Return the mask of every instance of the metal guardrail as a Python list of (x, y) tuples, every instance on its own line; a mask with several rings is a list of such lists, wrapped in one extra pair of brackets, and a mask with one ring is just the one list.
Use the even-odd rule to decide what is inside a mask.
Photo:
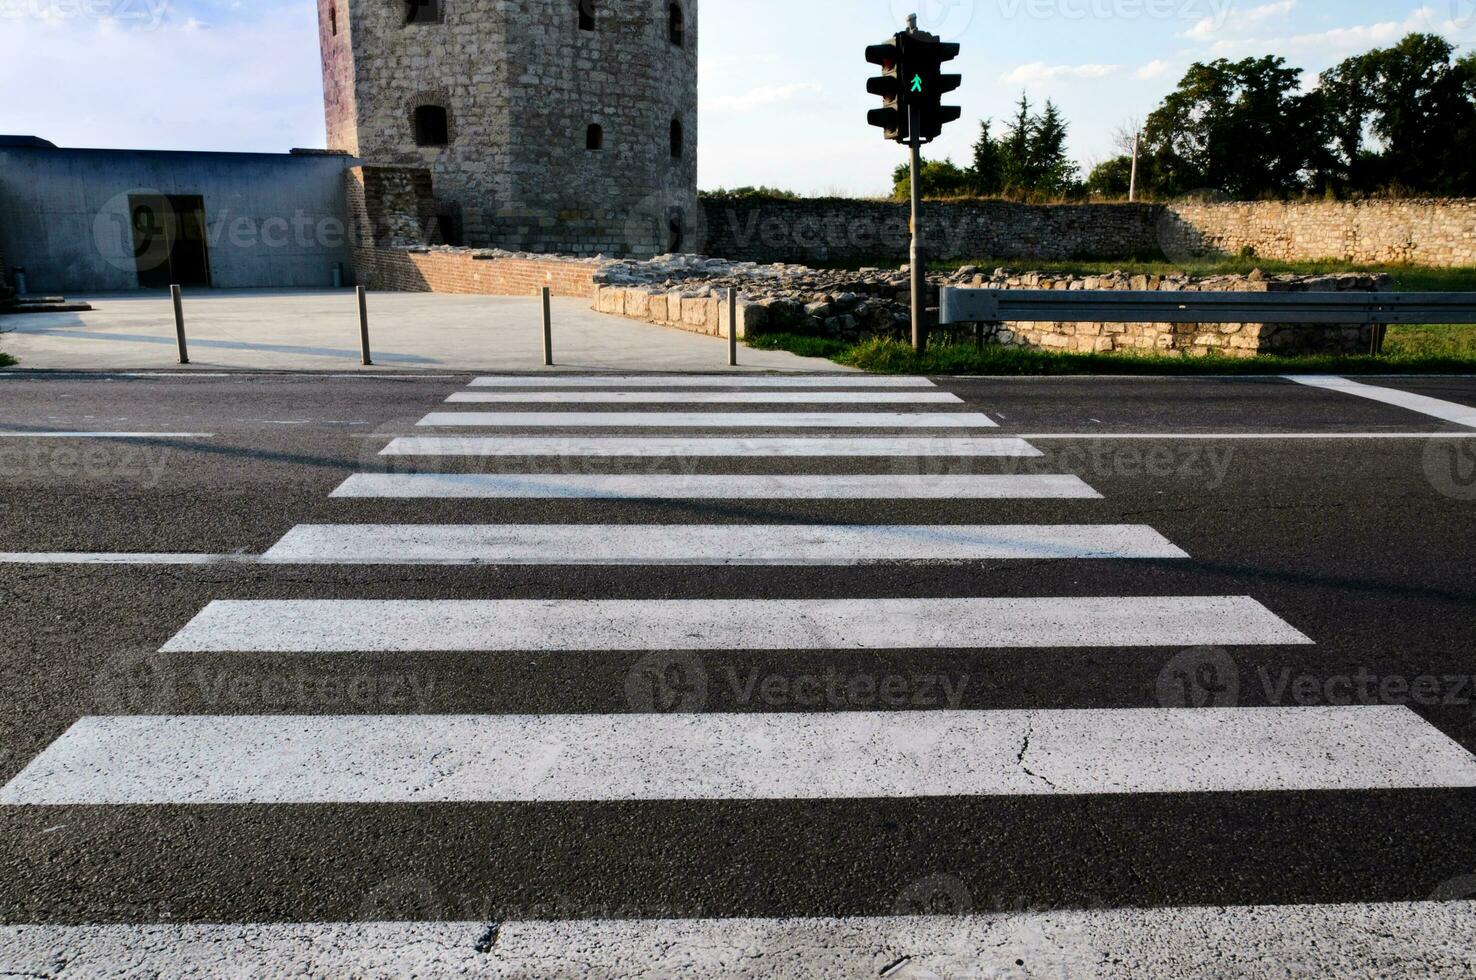
[(1408, 324), (1476, 324), (1476, 293), (1203, 293), (1187, 292), (1011, 290), (944, 287), (940, 294), (939, 323), (1066, 322), (1155, 323), (1265, 323), (1379, 325)]

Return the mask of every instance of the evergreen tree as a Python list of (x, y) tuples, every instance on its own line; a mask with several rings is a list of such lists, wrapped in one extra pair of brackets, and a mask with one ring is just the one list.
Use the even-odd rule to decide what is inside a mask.
[(975, 193), (981, 196), (995, 196), (1003, 191), (1002, 157), (1000, 144), (994, 140), (991, 132), (992, 120), (986, 119), (981, 121), (981, 130), (979, 139), (973, 146), (973, 181)]
[(1023, 91), (1016, 115), (1007, 126), (999, 145), (1001, 183), (1003, 191), (1016, 193), (1027, 191), (1035, 181), (1030, 169), (1031, 145), (1035, 128), (1035, 119), (1027, 96)]
[(1028, 173), (1031, 179), (1023, 188), (1036, 194), (1059, 195), (1071, 190), (1079, 183), (1079, 167), (1067, 156), (1066, 145), (1068, 127), (1054, 103), (1048, 99), (1043, 113), (1034, 120), (1028, 148)]

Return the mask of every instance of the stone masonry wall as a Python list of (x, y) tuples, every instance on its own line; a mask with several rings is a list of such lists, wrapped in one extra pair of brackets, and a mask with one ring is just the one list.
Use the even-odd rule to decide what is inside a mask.
[[(834, 199), (792, 200), (705, 198), (703, 202), (708, 254), (736, 260), (817, 264), (857, 261), (885, 265), (906, 260), (910, 241), (907, 206), (895, 202)], [(1019, 205), (1006, 202), (925, 203), (922, 223), (929, 257), (942, 260), (985, 256), (1044, 260), (1084, 257), (1129, 257), (1157, 253), (1158, 207), (1151, 205)]]
[(426, 170), (406, 167), (359, 167), (348, 168), (345, 175), (348, 215), (351, 232), (356, 247), (406, 246), (428, 244), (435, 231), (435, 204), (430, 173)]
[[(650, 282), (636, 282), (643, 271), (629, 264), (607, 266), (597, 278), (595, 308), (603, 312), (702, 334), (727, 336), (726, 290), (738, 289), (737, 324), (739, 337), (766, 331), (792, 332), (852, 341), (875, 336), (903, 339), (910, 331), (908, 275), (895, 270), (829, 271), (790, 266), (770, 267), (697, 260), (683, 266), (670, 263), (647, 272)], [(1008, 323), (988, 325), (978, 334), (967, 324), (952, 328), (989, 344), (1084, 353), (1148, 353), (1208, 356), (1249, 357), (1258, 354), (1367, 353), (1376, 342), (1374, 328), (1349, 325), (1106, 323)], [(988, 275), (968, 267), (952, 275), (929, 277), (928, 303), (934, 305), (943, 286), (1003, 289), (1164, 291), (1185, 292), (1308, 292), (1378, 291), (1389, 289), (1388, 277), (1350, 275), (1309, 277), (1259, 275), (1200, 278), (1115, 274), (1085, 277), (1014, 273), (1002, 269)]]
[[(1034, 260), (1156, 258), (1184, 261), (1201, 256), (1235, 256), (1250, 248), (1257, 257), (1291, 261), (1338, 260), (1359, 263), (1414, 263), (1444, 267), (1476, 265), (1476, 200), (1212, 203), (1056, 205), (1035, 206), (998, 202), (935, 202), (924, 205), (925, 248), (932, 259), (1000, 258)], [(817, 264), (863, 262), (884, 265), (906, 260), (909, 238), (906, 206), (894, 202), (829, 199), (793, 200), (706, 198), (703, 202), (708, 254), (736, 260)]]
[[(440, 20), (407, 23), (404, 0), (318, 0), (328, 144), (373, 165), (423, 167), (433, 174), (438, 211), (456, 220), (466, 245), (573, 254), (657, 254), (680, 244), (691, 250), (700, 243), (700, 208), (696, 201), (698, 0), (678, 0), (682, 15), (681, 43), (673, 43), (669, 28), (671, 0), (439, 0)], [(411, 119), (417, 106), (438, 106), (448, 113), (449, 143), (443, 146), (417, 146)], [(586, 148), (589, 126), (603, 127), (602, 146)], [(681, 124), (680, 153), (672, 155), (672, 122)], [(581, 9), (593, 15), (593, 30), (580, 28)]]
[(1168, 206), (1159, 223), (1160, 245), (1168, 256), (1211, 254), (1236, 255), (1249, 248), (1261, 259), (1294, 260), (1336, 259), (1348, 262), (1390, 264), (1407, 263), (1443, 267), (1476, 266), (1476, 200), (1399, 200), (1393, 201), (1296, 203), (1269, 202), (1197, 204), (1181, 203)]

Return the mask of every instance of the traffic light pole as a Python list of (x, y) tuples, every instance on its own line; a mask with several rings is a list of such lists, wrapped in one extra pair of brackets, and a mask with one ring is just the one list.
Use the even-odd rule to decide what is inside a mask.
[(926, 278), (920, 228), (922, 195), (921, 182), (921, 134), (920, 111), (916, 105), (908, 105), (909, 118), (908, 139), (910, 148), (911, 244), (910, 254), (912, 341), (915, 352), (920, 355), (925, 352), (927, 341), (926, 306)]

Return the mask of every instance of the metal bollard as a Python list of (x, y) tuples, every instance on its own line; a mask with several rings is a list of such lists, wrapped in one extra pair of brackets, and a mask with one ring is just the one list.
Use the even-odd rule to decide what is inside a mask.
[(189, 364), (182, 301), (181, 287), (176, 284), (171, 284), (170, 289), (175, 321), (179, 363), (183, 365)]
[(729, 288), (728, 293), (728, 364), (732, 367), (738, 366), (737, 288)]
[(369, 333), (366, 292), (364, 286), (357, 286), (356, 291), (358, 306), (361, 344), (361, 363), (366, 366), (372, 366), (372, 362)]
[(549, 287), (541, 287), (543, 326), (544, 365), (550, 367), (554, 365), (552, 341), (551, 318), (551, 292)]

